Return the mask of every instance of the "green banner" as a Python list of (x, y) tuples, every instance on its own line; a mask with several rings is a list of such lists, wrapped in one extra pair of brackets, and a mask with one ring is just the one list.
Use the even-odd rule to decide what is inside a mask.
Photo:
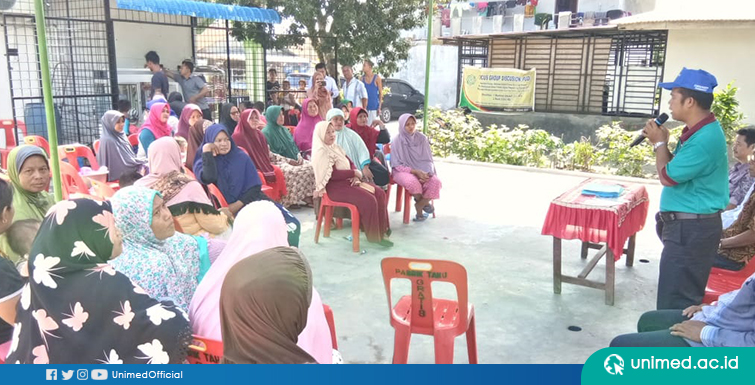
[(605, 348), (596, 352), (589, 357), (582, 370), (582, 384), (653, 384), (658, 383), (679, 384), (750, 384), (755, 382), (755, 349), (751, 348)]
[(469, 66), (464, 66), (459, 106), (468, 108), (474, 111), (503, 112), (527, 112), (534, 111), (536, 70), (532, 69), (527, 71), (515, 69), (499, 68), (480, 68)]

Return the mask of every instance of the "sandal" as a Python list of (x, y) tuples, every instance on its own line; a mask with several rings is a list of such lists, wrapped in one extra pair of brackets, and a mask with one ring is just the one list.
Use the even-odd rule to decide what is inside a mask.
[(418, 215), (412, 220), (415, 222), (422, 222), (426, 220), (427, 219), (424, 215), (420, 214), (416, 214)]
[(385, 240), (381, 240), (378, 244), (381, 246), (389, 248), (394, 246), (394, 243), (388, 240), (384, 239)]
[(392, 230), (390, 229), (388, 229), (385, 234), (386, 239), (387, 238), (391, 236), (392, 234)]

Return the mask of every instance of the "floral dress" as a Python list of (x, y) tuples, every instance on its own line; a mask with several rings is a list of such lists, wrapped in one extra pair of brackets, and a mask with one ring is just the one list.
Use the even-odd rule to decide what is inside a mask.
[(186, 358), (186, 350), (191, 340), (191, 331), (186, 314), (169, 301), (160, 302), (152, 298), (140, 287), (106, 263), (111, 258), (118, 236), (110, 204), (86, 199), (60, 201), (50, 209), (33, 244), (29, 262), (30, 281), (23, 287), (7, 363), (40, 364), (157, 364), (180, 363)]

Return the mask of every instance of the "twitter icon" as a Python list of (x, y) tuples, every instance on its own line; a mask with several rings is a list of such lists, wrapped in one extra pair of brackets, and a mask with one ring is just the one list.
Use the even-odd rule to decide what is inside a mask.
[(63, 379), (64, 380), (69, 380), (73, 377), (74, 371), (72, 370), (68, 370), (70, 371), (61, 371)]

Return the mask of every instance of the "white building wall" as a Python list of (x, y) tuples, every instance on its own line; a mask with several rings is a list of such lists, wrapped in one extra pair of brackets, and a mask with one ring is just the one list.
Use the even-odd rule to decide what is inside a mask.
[[(430, 88), (428, 105), (447, 109), (454, 108), (456, 103), (458, 50), (456, 46), (433, 45), (431, 51)], [(391, 77), (405, 80), (418, 90), (424, 94), (426, 62), (426, 46), (423, 41), (419, 43), (410, 49), (409, 59), (399, 65), (400, 70)]]
[(144, 55), (149, 51), (153, 50), (157, 52), (165, 68), (175, 71), (177, 66), (185, 59), (192, 57), (192, 51), (191, 28), (151, 24), (140, 24), (128, 22), (114, 22), (116, 53), (116, 60), (118, 68), (143, 68), (145, 63)]
[[(751, 124), (755, 123), (755, 77), (752, 69), (755, 62), (755, 50), (752, 49), (755, 36), (755, 27), (744, 29), (685, 29), (669, 31), (664, 77), (665, 82), (673, 81), (683, 67), (706, 70), (716, 76), (719, 86), (716, 90), (720, 89), (732, 81), (739, 89), (737, 96), (740, 103), (740, 108), (746, 115), (746, 121)], [(662, 98), (662, 109), (668, 113), (669, 92), (664, 91)]]

